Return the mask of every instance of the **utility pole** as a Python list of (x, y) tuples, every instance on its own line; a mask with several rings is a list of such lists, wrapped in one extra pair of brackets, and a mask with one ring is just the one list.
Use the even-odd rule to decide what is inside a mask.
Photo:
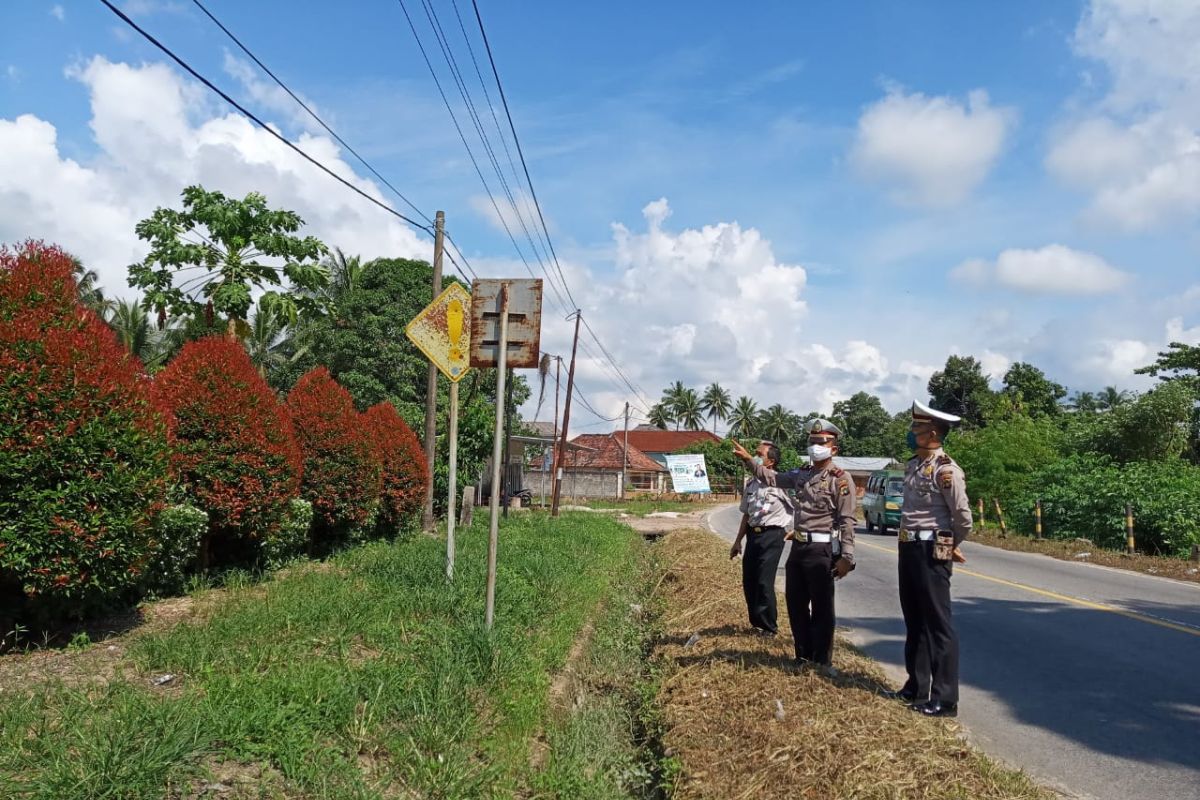
[(552, 516), (557, 517), (559, 512), (563, 466), (569, 425), (569, 420), (573, 390), (577, 347), (579, 339), (581, 312), (577, 309), (575, 313), (575, 327), (571, 358), (568, 373), (568, 380), (561, 435), (558, 444), (552, 504)]
[(561, 356), (554, 356), (556, 363), (555, 388), (555, 406), (553, 428), (553, 440), (551, 458), (551, 495), (553, 495), (553, 485), (554, 477), (557, 473), (558, 463), (558, 446), (559, 396), (561, 365)]
[(629, 421), (629, 403), (626, 401), (624, 412), (623, 462), (623, 467), (621, 475), (621, 487), (620, 498), (625, 499), (625, 488), (628, 483), (627, 470), (628, 472), (628, 443)]
[[(433, 532), (435, 524), (433, 509), (435, 455), (436, 447), (436, 404), (438, 368), (431, 362), (428, 367), (427, 390), (425, 409), (425, 429), (424, 446), (429, 478), (426, 488), (424, 508), (422, 518), (422, 529), (427, 532)], [(432, 297), (437, 298), (442, 290), (442, 267), (445, 214), (439, 210), (435, 216), (435, 230), (432, 287)]]
[(508, 320), (510, 300), (508, 284), (503, 284), (500, 293), (496, 399), (499, 406), (496, 411), (492, 459), (492, 478), (490, 498), (490, 516), (486, 583), (485, 626), (490, 631), (493, 626), (495, 599), (500, 487), (506, 410), (504, 406), (506, 396)]
[(508, 369), (506, 380), (505, 417), (505, 431), (502, 476), (502, 484), (504, 501), (502, 512), (504, 519), (508, 518), (512, 497), (509, 460), (510, 460), (512, 430), (513, 380), (512, 369)]

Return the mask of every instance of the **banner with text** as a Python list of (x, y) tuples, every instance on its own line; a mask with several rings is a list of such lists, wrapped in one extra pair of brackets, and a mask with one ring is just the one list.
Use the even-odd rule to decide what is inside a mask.
[(683, 455), (669, 455), (665, 456), (671, 476), (674, 491), (678, 493), (706, 493), (711, 492), (704, 456), (699, 454), (687, 454)]

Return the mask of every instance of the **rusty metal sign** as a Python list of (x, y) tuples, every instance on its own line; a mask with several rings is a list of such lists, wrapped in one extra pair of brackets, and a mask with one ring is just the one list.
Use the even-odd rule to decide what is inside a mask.
[(499, 349), (499, 323), (502, 287), (508, 287), (508, 313), (506, 366), (512, 368), (537, 368), (540, 356), (540, 324), (543, 284), (541, 279), (482, 279), (474, 281), (472, 288), (470, 344), (470, 366), (480, 368), (496, 367), (498, 361)]
[(452, 283), (430, 304), (417, 315), (406, 327), (407, 336), (451, 382), (456, 382), (462, 379), (468, 371), (469, 363), (471, 327), (469, 323), (472, 297), (461, 284)]

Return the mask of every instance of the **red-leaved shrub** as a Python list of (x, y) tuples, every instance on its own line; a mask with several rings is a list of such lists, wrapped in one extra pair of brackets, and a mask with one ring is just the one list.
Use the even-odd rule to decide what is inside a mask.
[(163, 422), (152, 406), (142, 365), (120, 344), (107, 324), (77, 302), (73, 259), (57, 247), (30, 241), (13, 250), (0, 247), (0, 606), (19, 590), (46, 614), (81, 614), (131, 588), (156, 550), (152, 520), (162, 504), (167, 486), (166, 438)]
[(257, 371), (241, 343), (218, 335), (189, 342), (154, 379), (153, 400), (170, 422), (171, 470), (191, 502), (209, 515), (208, 535), (202, 542), (202, 564), (253, 558), (251, 543), (268, 537), (282, 524), (290, 500), (298, 495), (301, 476), (301, 457), (289, 413)]
[(304, 461), (301, 496), (313, 503), (315, 544), (324, 545), (330, 540), (366, 526), (370, 523), (378, 505), (381, 487), (381, 467), (362, 419), (355, 409), (350, 394), (333, 380), (326, 367), (317, 367), (301, 377), (288, 395), (287, 404), (292, 416)]
[(362, 416), (382, 468), (382, 489), (380, 505), (380, 527), (391, 535), (399, 530), (406, 518), (422, 507), (428, 471), (424, 452), (414, 433), (390, 402), (381, 402), (367, 409)]

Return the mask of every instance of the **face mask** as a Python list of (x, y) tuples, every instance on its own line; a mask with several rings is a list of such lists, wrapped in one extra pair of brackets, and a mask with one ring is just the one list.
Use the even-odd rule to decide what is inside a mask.
[(832, 448), (820, 445), (809, 445), (807, 452), (811, 460), (815, 463), (827, 460), (832, 456)]
[(916, 437), (914, 432), (910, 430), (906, 435), (906, 443), (909, 448), (913, 450), (918, 449), (918, 445)]
[(762, 457), (757, 455), (752, 457), (753, 463), (757, 466), (762, 466), (764, 462)]

